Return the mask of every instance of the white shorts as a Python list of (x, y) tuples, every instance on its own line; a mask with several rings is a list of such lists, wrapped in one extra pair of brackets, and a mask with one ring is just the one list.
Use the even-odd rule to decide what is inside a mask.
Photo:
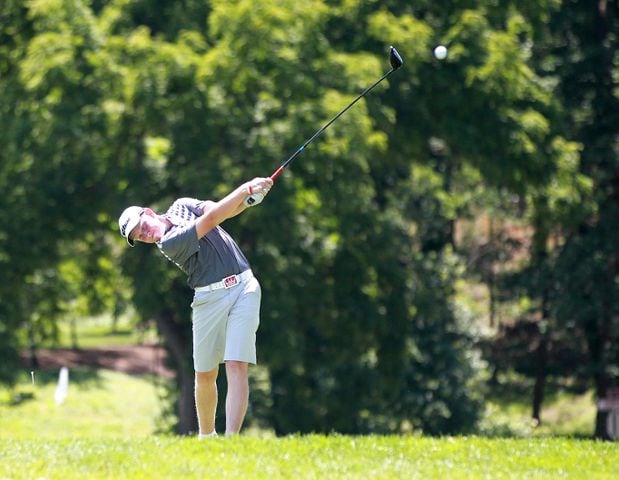
[(195, 292), (192, 304), (193, 356), (195, 372), (206, 372), (214, 369), (221, 363), (228, 360), (239, 361), (256, 364), (256, 334), (259, 324), (259, 316), (261, 297), (261, 289), (258, 281), (254, 276), (228, 289), (222, 289), (206, 292)]

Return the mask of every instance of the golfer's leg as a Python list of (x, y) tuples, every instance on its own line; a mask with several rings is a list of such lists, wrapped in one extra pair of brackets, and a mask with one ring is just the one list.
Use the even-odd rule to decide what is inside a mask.
[(247, 410), (249, 394), (248, 375), (248, 363), (237, 361), (225, 361), (228, 387), (226, 398), (226, 435), (239, 433)]
[(207, 435), (211, 433), (215, 430), (215, 417), (218, 395), (216, 382), (218, 371), (218, 366), (214, 369), (207, 372), (195, 372), (195, 400), (200, 433), (202, 435)]

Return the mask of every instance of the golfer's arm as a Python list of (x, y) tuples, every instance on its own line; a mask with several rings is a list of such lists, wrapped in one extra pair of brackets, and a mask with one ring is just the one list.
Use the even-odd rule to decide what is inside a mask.
[(204, 202), (203, 213), (196, 221), (197, 236), (200, 238), (221, 223), (227, 219), (237, 215), (247, 208), (243, 203), (247, 196), (247, 184), (242, 184), (224, 198), (217, 202)]
[(248, 195), (246, 194), (244, 198), (242, 199), (241, 203), (236, 210), (229, 218), (233, 217), (241, 213), (249, 207), (245, 204), (245, 199), (246, 199)]

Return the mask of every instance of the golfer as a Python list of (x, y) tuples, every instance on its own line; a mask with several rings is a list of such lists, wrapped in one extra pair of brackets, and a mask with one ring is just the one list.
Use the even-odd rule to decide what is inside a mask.
[(124, 210), (119, 219), (120, 233), (132, 247), (134, 242), (155, 243), (163, 255), (178, 266), (188, 277), (188, 284), (195, 290), (192, 305), (193, 356), (195, 375), (195, 398), (199, 428), (199, 438), (215, 436), (215, 413), (218, 399), (216, 381), (220, 363), (225, 363), (228, 386), (226, 398), (226, 435), (236, 434), (240, 431), (247, 409), (249, 396), (248, 364), (256, 364), (255, 338), (259, 322), (261, 290), (246, 258), (235, 241), (219, 224), (245, 210), (247, 197), (252, 195), (256, 201), (251, 206), (259, 204), (272, 187), (273, 181), (268, 177), (254, 179), (241, 185), (218, 202), (181, 198), (175, 201), (164, 215), (159, 215), (149, 208), (132, 206)]

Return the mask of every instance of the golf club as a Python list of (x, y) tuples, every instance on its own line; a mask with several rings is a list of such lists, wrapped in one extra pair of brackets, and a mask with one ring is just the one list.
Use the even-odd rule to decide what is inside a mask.
[[(395, 71), (401, 67), (403, 63), (403, 59), (394, 47), (390, 45), (390, 52), (389, 57), (391, 69), (379, 79), (366, 89), (323, 126), (296, 151), (269, 177), (274, 181), (306, 147), (337, 119), (350, 108), (360, 99), (368, 93), (381, 82)], [(249, 206), (256, 202), (258, 193), (247, 197), (244, 203)]]

